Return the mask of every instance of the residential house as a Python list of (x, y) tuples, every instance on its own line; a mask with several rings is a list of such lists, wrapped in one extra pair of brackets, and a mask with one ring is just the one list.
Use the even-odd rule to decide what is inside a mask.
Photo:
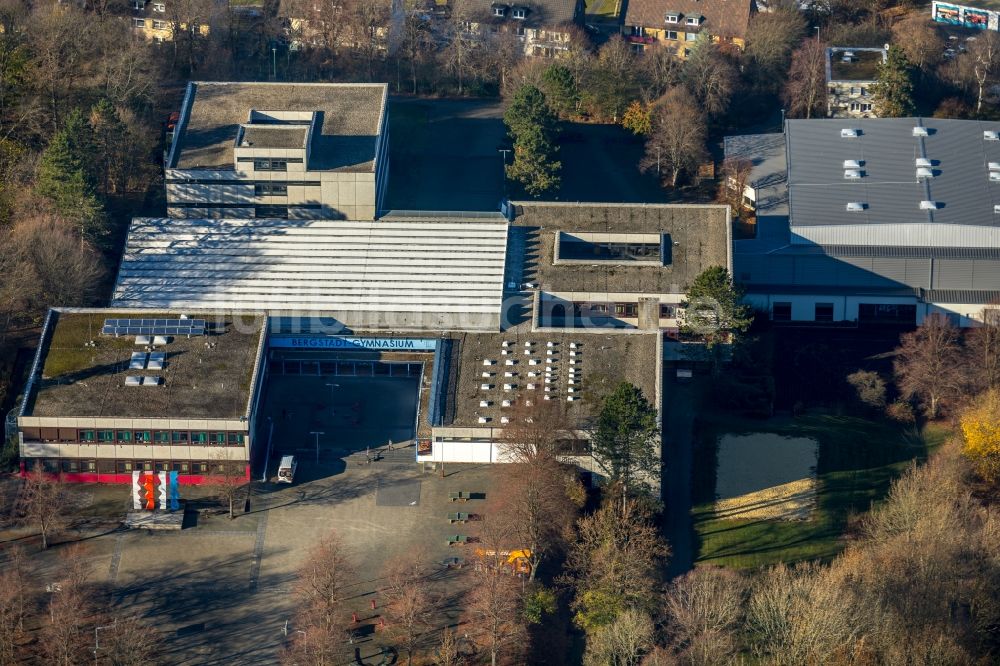
[(875, 84), (878, 65), (883, 62), (887, 56), (887, 48), (865, 48), (831, 47), (826, 50), (826, 74), (828, 94), (827, 103), (827, 116), (837, 118), (872, 118), (876, 117), (871, 96), (871, 87)]
[[(176, 23), (176, 15), (168, 12), (168, 4), (175, 0), (131, 0), (131, 19), (133, 31), (150, 41), (162, 42), (171, 41), (174, 37)], [(184, 31), (190, 30), (199, 36), (203, 37), (208, 35), (210, 30), (207, 16), (202, 20), (183, 21), (179, 23), (179, 30)]]
[(514, 34), (523, 42), (525, 56), (554, 57), (570, 48), (576, 28), (582, 27), (584, 12), (584, 0), (527, 0), (523, 2), (498, 2), (491, 0), (456, 0), (453, 10), (464, 22), (467, 32), (482, 34), (490, 32), (506, 31)]
[(686, 58), (694, 44), (702, 33), (707, 33), (715, 43), (728, 44), (740, 49), (745, 47), (750, 17), (757, 11), (756, 0), (632, 0), (628, 5), (625, 20), (626, 38), (638, 52), (657, 44), (671, 48), (679, 58)]

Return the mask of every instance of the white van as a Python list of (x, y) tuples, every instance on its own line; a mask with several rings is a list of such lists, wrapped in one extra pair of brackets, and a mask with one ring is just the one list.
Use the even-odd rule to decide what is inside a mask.
[(297, 468), (297, 462), (293, 456), (283, 456), (279, 465), (277, 477), (277, 482), (282, 483), (293, 483), (294, 475)]

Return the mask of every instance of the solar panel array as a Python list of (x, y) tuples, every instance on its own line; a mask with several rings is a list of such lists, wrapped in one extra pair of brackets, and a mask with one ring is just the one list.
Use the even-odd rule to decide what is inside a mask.
[(205, 335), (207, 322), (203, 319), (106, 319), (101, 334), (117, 336), (132, 335), (193, 336)]

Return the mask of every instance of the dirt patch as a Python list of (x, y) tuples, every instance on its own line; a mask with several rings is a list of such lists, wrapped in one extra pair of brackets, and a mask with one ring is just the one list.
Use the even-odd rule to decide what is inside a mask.
[(772, 519), (789, 520), (805, 520), (809, 518), (816, 501), (815, 478), (807, 478), (744, 495), (717, 501), (714, 510), (717, 518), (768, 520)]

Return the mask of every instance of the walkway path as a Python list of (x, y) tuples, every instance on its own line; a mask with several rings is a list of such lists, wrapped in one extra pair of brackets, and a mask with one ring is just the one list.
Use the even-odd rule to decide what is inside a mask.
[(693, 441), (694, 422), (698, 391), (697, 383), (679, 384), (669, 375), (664, 378), (663, 397), (663, 461), (665, 466), (663, 496), (665, 507), (665, 534), (672, 552), (667, 569), (668, 579), (684, 574), (693, 567), (695, 552), (691, 516)]

